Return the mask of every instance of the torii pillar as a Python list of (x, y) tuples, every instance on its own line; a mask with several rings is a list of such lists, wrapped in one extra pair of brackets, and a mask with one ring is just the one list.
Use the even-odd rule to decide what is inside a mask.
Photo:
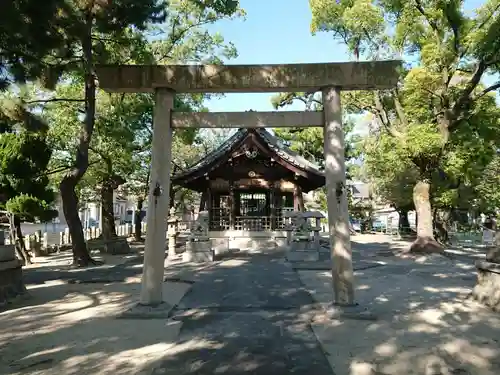
[(165, 247), (171, 178), (172, 145), (173, 135), (173, 130), (171, 122), (171, 112), (173, 108), (175, 92), (165, 88), (157, 88), (155, 92), (155, 102), (153, 120), (152, 151), (147, 212), (147, 224), (141, 294), (140, 295), (140, 305), (160, 305), (163, 301), (162, 290), (164, 278)]
[(348, 203), (346, 187), (345, 142), (342, 124), (341, 89), (337, 87), (330, 87), (322, 89), (324, 118), (325, 119), (324, 136), (325, 175), (327, 194), (329, 233), (331, 247), (332, 271), (334, 294), (334, 304), (342, 308), (352, 308), (357, 306), (354, 300), (354, 290), (352, 256), (350, 237)]

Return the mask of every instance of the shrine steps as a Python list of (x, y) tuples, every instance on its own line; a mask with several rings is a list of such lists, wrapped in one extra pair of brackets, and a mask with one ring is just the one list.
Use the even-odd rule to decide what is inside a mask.
[(286, 231), (248, 231), (228, 230), (226, 231), (210, 231), (209, 236), (212, 242), (212, 245), (216, 254), (222, 254), (233, 249), (238, 249), (241, 251), (257, 251), (279, 249), (286, 245)]

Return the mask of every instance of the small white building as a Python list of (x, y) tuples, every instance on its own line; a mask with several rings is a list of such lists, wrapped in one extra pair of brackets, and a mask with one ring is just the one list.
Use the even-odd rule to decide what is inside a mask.
[[(101, 221), (102, 213), (102, 207), (101, 202), (89, 202), (80, 210), (80, 216), (84, 227), (90, 227), (99, 226)], [(115, 220), (116, 224), (121, 224), (126, 221), (127, 207), (128, 202), (126, 197), (123, 196), (116, 193), (114, 193), (113, 201), (113, 208)]]
[[(101, 212), (102, 210), (100, 202), (87, 202), (80, 210), (80, 216), (84, 228), (98, 226), (101, 219)], [(129, 207), (129, 202), (127, 198), (117, 193), (114, 193), (114, 211), (115, 221), (118, 223), (125, 223), (127, 216), (127, 211)], [(54, 222), (59, 226), (67, 224), (64, 216), (62, 200), (60, 194), (57, 195), (54, 207), (58, 211), (58, 215)]]
[[(373, 219), (386, 228), (391, 227), (397, 227), (399, 223), (399, 213), (392, 207), (387, 205), (386, 207), (376, 209), (373, 213)], [(408, 211), (408, 219), (410, 228), (416, 228), (416, 211)]]

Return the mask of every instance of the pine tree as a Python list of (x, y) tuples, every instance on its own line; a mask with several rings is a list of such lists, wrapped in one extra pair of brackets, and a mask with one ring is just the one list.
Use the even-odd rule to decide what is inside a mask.
[(57, 212), (51, 208), (54, 198), (54, 192), (48, 187), (49, 183), (46, 171), (51, 155), (51, 150), (46, 141), (47, 126), (35, 116), (23, 110), (22, 107), (14, 106), (13, 111), (6, 111), (11, 117), (4, 113), (0, 115), (0, 208), (8, 211), (11, 224), (11, 238), (15, 240), (18, 257), (26, 264), (31, 261), (25, 246), (21, 226), (21, 221), (34, 221), (36, 218), (46, 222), (56, 216)]

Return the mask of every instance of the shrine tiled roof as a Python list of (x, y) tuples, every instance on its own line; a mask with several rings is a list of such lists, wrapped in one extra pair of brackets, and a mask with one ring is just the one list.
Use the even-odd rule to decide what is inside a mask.
[(313, 174), (323, 177), (324, 173), (319, 166), (309, 161), (286, 146), (282, 140), (272, 134), (264, 128), (252, 129), (248, 129), (244, 128), (239, 130), (225, 141), (221, 146), (211, 152), (194, 164), (180, 173), (174, 175), (174, 180), (182, 179), (192, 174), (202, 170), (215, 164), (221, 158), (233, 152), (250, 133), (252, 132), (258, 136), (276, 156), (298, 168)]
[(257, 135), (258, 134), (266, 141), (267, 145), (283, 159), (299, 168), (313, 173), (324, 177), (324, 173), (317, 164), (311, 162), (299, 154), (295, 152), (285, 145), (281, 139), (273, 135), (265, 129), (261, 128), (256, 130)]

